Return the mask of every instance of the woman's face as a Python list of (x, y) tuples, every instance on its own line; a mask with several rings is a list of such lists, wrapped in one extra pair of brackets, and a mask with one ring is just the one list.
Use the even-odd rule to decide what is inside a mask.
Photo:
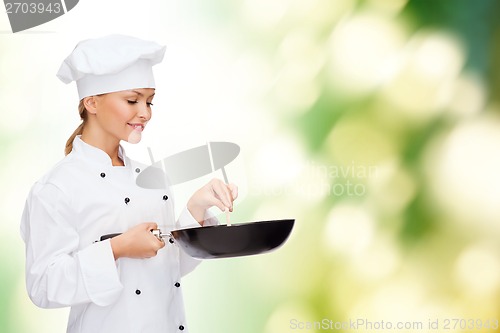
[(141, 88), (139, 89), (127, 90), (95, 96), (95, 116), (96, 124), (102, 131), (104, 137), (112, 138), (113, 137), (119, 140), (124, 140), (133, 143), (138, 143), (141, 139), (141, 134), (151, 117), (151, 108), (154, 95), (156, 89), (150, 88)]

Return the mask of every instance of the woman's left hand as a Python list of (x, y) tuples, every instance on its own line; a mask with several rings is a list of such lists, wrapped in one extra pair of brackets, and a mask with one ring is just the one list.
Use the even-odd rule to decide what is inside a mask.
[(227, 208), (231, 213), (233, 210), (233, 201), (238, 197), (238, 189), (236, 185), (232, 184), (225, 184), (222, 180), (214, 178), (207, 184), (195, 192), (189, 200), (187, 204), (187, 207), (191, 214), (199, 223), (203, 225), (206, 210), (216, 205), (221, 211), (225, 211)]

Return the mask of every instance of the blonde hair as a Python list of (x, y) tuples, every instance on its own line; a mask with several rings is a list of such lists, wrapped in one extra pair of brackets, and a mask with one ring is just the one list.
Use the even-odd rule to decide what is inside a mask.
[(69, 138), (66, 143), (65, 150), (65, 155), (67, 155), (72, 151), (73, 147), (73, 141), (77, 135), (81, 135), (82, 133), (88, 117), (87, 116), (87, 111), (85, 107), (82, 99), (79, 103), (78, 108), (79, 114), (82, 121), (82, 123), (80, 124)]

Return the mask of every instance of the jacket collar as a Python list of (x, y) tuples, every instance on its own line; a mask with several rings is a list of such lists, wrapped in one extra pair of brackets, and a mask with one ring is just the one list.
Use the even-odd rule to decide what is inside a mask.
[[(72, 153), (75, 157), (83, 159), (88, 162), (101, 166), (105, 166), (112, 167), (112, 161), (108, 154), (102, 150), (98, 148), (88, 144), (81, 139), (81, 135), (77, 135), (73, 141), (73, 146)], [(119, 144), (118, 155), (123, 161), (126, 168), (130, 164), (128, 159), (122, 146)]]

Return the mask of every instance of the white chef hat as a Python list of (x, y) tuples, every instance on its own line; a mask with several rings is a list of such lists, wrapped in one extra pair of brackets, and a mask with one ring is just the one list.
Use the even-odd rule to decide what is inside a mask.
[(80, 100), (88, 96), (138, 88), (155, 88), (152, 66), (162, 61), (166, 47), (153, 42), (133, 37), (121, 35), (110, 35), (105, 37), (81, 41), (64, 61), (57, 74), (58, 78), (67, 84), (75, 80)]

